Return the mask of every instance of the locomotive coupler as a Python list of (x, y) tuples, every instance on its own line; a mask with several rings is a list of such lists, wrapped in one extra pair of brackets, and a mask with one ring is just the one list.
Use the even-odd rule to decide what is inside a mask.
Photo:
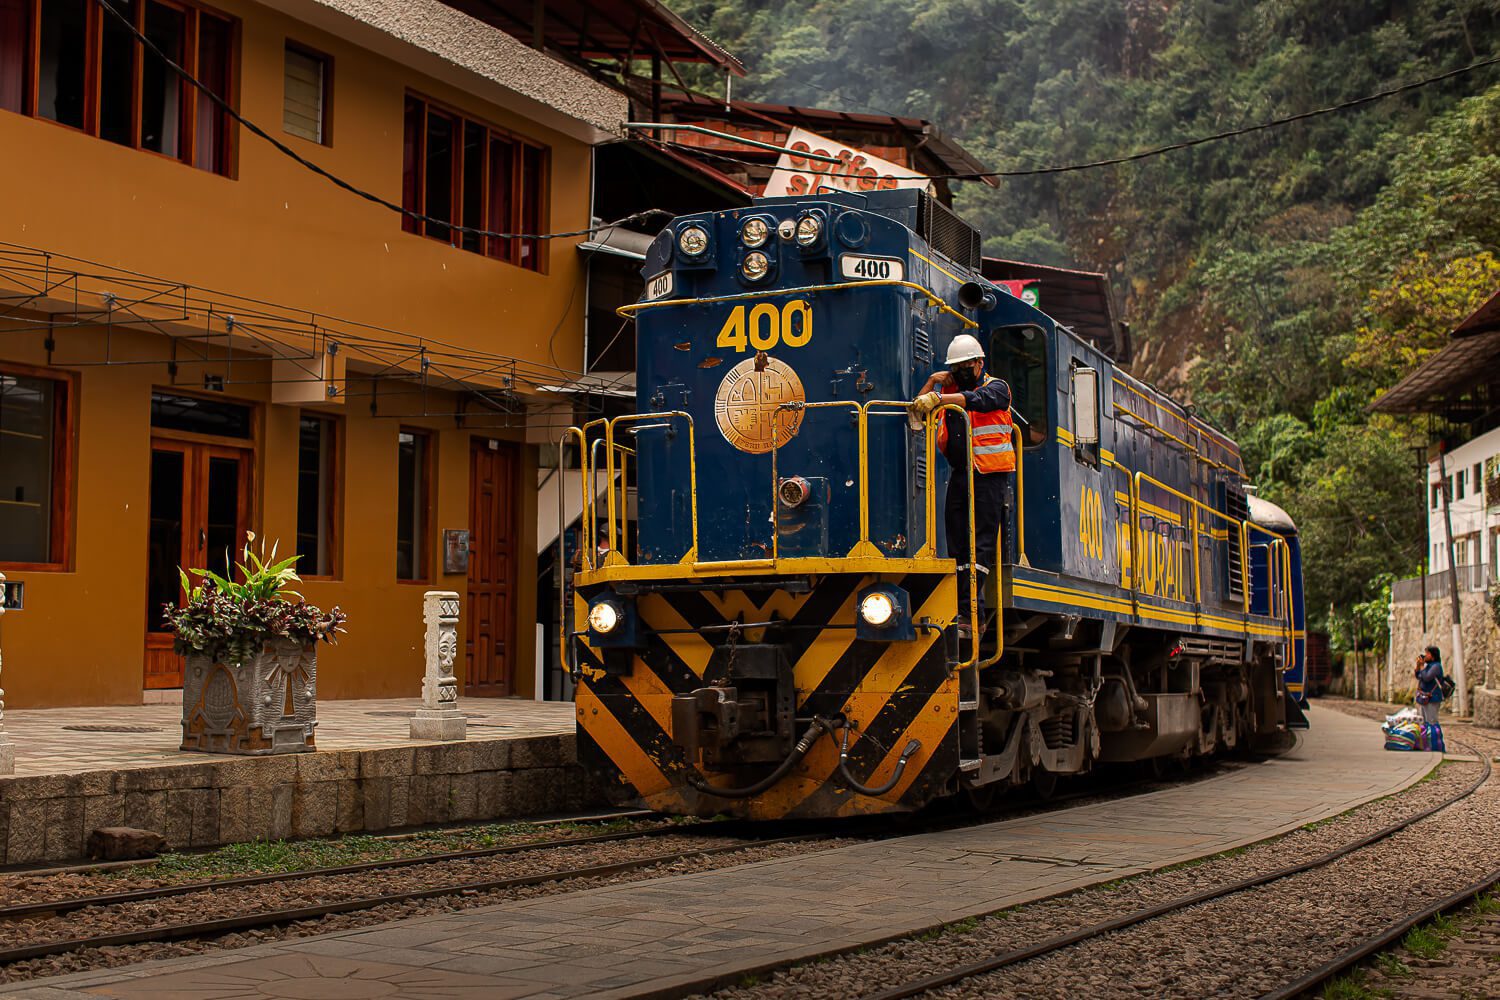
[(795, 691), (791, 667), (781, 646), (772, 644), (726, 644), (715, 649), (704, 672), (705, 686), (671, 699), (672, 740), (682, 747), (689, 762), (701, 755), (705, 765), (712, 767), (781, 762), (795, 743)]

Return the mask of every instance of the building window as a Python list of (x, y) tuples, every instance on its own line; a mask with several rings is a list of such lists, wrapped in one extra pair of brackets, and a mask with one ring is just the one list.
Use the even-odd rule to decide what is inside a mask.
[(69, 398), (70, 382), (65, 378), (27, 370), (0, 368), (0, 564), (59, 566), (65, 563), (69, 498), (67, 490), (71, 436)]
[(1441, 495), (1442, 492), (1440, 483), (1433, 483), (1431, 486), (1431, 509), (1436, 510), (1439, 508)]
[(229, 175), (231, 128), (228, 113), (198, 91), (137, 40), (136, 31), (226, 101), (232, 92), (233, 22), (198, 8), (153, 0), (117, 0), (111, 5), (129, 20), (130, 27), (91, 0), (0, 0), (0, 108), (53, 121), (127, 147), (155, 152), (218, 174)]
[(298, 456), (296, 552), (300, 557), (296, 566), (301, 576), (333, 577), (337, 575), (337, 522), (340, 497), (338, 470), (338, 423), (334, 418), (304, 414), (299, 421)]
[(1472, 490), (1475, 495), (1482, 498), (1484, 495), (1484, 480), (1482, 472), (1482, 463), (1475, 463), (1472, 468)]
[(426, 580), (429, 575), (429, 550), (431, 433), (403, 428), (398, 435), (397, 578), (401, 580)]
[(287, 133), (320, 144), (331, 145), (329, 121), (331, 70), (330, 61), (327, 57), (288, 41), (285, 48), (284, 109), (283, 128)]
[(1465, 498), (1466, 474), (1465, 470), (1459, 470), (1456, 474), (1456, 492), (1454, 498), (1456, 500), (1461, 500)]
[(253, 437), (253, 409), (250, 405), (229, 401), (155, 391), (151, 395), (150, 410), (150, 423), (153, 428), (231, 438), (248, 439)]
[(506, 239), (455, 232), (453, 225), (493, 232), (535, 234), (547, 226), (549, 151), (545, 148), (409, 94), (405, 103), (403, 207), (436, 220), (424, 222), (408, 217), (403, 221), (406, 230), (533, 270), (545, 269), (545, 241), (534, 239)]

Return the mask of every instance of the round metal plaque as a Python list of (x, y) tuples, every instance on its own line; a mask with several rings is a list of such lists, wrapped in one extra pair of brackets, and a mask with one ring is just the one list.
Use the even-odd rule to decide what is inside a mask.
[(794, 369), (774, 357), (747, 358), (728, 371), (716, 393), (715, 406), (716, 422), (724, 438), (737, 449), (752, 454), (769, 454), (773, 445), (773, 426), (776, 446), (783, 446), (797, 434), (803, 415), (801, 410), (778, 410), (785, 403), (806, 402), (804, 387)]

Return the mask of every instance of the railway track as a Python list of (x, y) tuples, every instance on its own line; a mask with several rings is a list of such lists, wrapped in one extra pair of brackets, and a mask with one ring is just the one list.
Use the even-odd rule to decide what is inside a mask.
[[(1308, 860), (1186, 895), (1014, 949), (962, 964), (864, 996), (864, 1000), (901, 1000), (948, 987), (1019, 964), (1054, 955), (1104, 935), (1134, 928), (1181, 911), (1231, 897), (1255, 888), (1315, 871), (1385, 840), (1477, 792), (1492, 775), (1489, 754), (1479, 754), (1483, 774), (1456, 793), (1420, 811)], [(1500, 882), (1500, 869), (1463, 889), (1400, 920), (1304, 976), (1266, 995), (1265, 1000), (1288, 1000), (1308, 992), (1392, 944), (1413, 927), (1443, 912), (1456, 908)]]
[[(304, 905), (271, 907), (224, 917), (161, 922), (149, 911), (143, 915), (146, 925), (70, 937), (51, 937), (0, 946), (0, 966), (103, 948), (212, 938), (235, 933), (270, 929), (326, 917), (439, 898), (485, 895), (549, 884), (607, 878), (652, 868), (759, 848), (844, 837), (904, 836), (991, 821), (995, 818), (964, 814), (895, 827), (856, 822), (834, 827), (824, 824), (791, 835), (743, 837), (752, 825), (734, 820), (550, 839), (285, 872), (221, 878), (24, 902), (0, 907), (0, 937), (15, 937), (26, 924), (75, 915), (101, 914), (118, 924), (145, 905), (265, 887), (287, 886), (332, 877), (378, 876), (425, 866), (487, 861), (541, 851), (538, 864), (546, 864), (546, 854), (676, 836), (698, 838), (733, 837), (730, 841), (648, 854), (610, 863), (568, 867), (561, 865), (534, 872), (465, 880), (447, 879), (441, 884), (425, 885), (394, 892), (372, 892)], [(1018, 803), (1017, 816), (1139, 794), (1172, 782), (1144, 778), (1099, 788), (1082, 788), (1044, 800)], [(1230, 763), (1222, 763), (1190, 778), (1205, 778)], [(86, 869), (57, 869), (70, 875)], [(47, 871), (26, 873), (46, 878)]]
[[(551, 883), (602, 878), (755, 848), (826, 839), (829, 833), (816, 832), (769, 838), (736, 838), (727, 843), (656, 852), (612, 863), (574, 867), (557, 867), (518, 875), (457, 881), (394, 892), (378, 892), (308, 905), (275, 908), (229, 916), (152, 925), (85, 936), (37, 941), (0, 948), (0, 965), (97, 948), (199, 938), (274, 927), (390, 905), (445, 897), (500, 892)], [(24, 926), (27, 921), (196, 896), (210, 896), (232, 890), (304, 882), (325, 877), (355, 876), (453, 862), (479, 861), (529, 852), (552, 854), (568, 849), (634, 840), (647, 841), (671, 834), (701, 839), (746, 830), (742, 822), (727, 822), (521, 843), (495, 847), (281, 873), (201, 881), (88, 896), (79, 896), (0, 907), (0, 928)]]

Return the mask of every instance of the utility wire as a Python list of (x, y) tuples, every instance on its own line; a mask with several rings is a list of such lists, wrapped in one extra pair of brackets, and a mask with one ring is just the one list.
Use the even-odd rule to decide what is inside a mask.
[(345, 191), (414, 220), (444, 227), (458, 233), (499, 239), (548, 240), (590, 235), (622, 224), (643, 221), (654, 216), (674, 214), (662, 209), (649, 209), (631, 214), (613, 222), (578, 230), (537, 234), (497, 232), (460, 225), (455, 222), (437, 218), (413, 211), (357, 186), (303, 156), (242, 115), (223, 98), (172, 59), (150, 39), (136, 28), (133, 22), (111, 4), (110, 0), (97, 0), (100, 6), (122, 24), (132, 36), (176, 74), (206, 96), (241, 126), (308, 170), (324, 178)]
[[(1224, 139), (1236, 137), (1354, 108), (1436, 84), (1473, 71), (1500, 64), (1500, 56), (1474, 62), (1440, 74), (1333, 105), (1114, 157), (1078, 163), (1017, 170), (961, 173), (896, 175), (893, 180), (978, 180), (988, 178), (1013, 178), (1074, 172), (1128, 163)], [(696, 154), (749, 166), (764, 167), (764, 163), (705, 150), (699, 147), (673, 141), (647, 137), (641, 140), (690, 151)]]

